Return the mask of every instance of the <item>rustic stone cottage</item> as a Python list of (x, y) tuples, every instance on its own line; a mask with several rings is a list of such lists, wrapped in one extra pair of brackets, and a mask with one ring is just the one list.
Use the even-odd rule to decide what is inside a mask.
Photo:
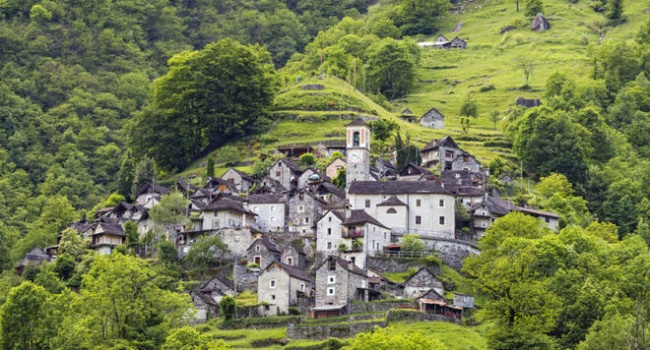
[(428, 143), (419, 151), (422, 158), (422, 167), (429, 168), (442, 163), (442, 170), (451, 170), (453, 161), (462, 151), (456, 142), (450, 136), (446, 136), (440, 139), (435, 139)]
[(287, 196), (283, 194), (254, 194), (246, 197), (247, 206), (250, 211), (256, 214), (255, 221), (260, 230), (267, 232), (284, 232), (286, 223), (285, 219), (287, 215)]
[(221, 177), (221, 179), (231, 183), (235, 185), (236, 189), (241, 193), (248, 193), (251, 187), (255, 184), (255, 180), (248, 174), (242, 171), (238, 170), (234, 168), (231, 168), (227, 171)]
[(444, 129), (444, 116), (435, 108), (431, 108), (430, 110), (423, 114), (420, 120), (420, 124), (425, 127), (429, 128), (438, 129)]
[(281, 248), (271, 241), (268, 237), (264, 236), (264, 237), (258, 239), (253, 242), (250, 247), (246, 250), (247, 254), (247, 259), (249, 264), (255, 264), (259, 268), (266, 266), (272, 262), (277, 262), (281, 260), (281, 256), (282, 252)]
[(414, 298), (431, 289), (435, 290), (436, 293), (440, 295), (444, 295), (444, 288), (442, 282), (436, 278), (435, 274), (428, 269), (423, 267), (418, 270), (417, 272), (404, 282), (404, 297), (410, 298)]
[(214, 277), (200, 285), (190, 293), (194, 305), (197, 311), (195, 318), (198, 322), (206, 322), (210, 316), (215, 317), (219, 316), (219, 301), (225, 296), (235, 296), (236, 294), (234, 287), (233, 282), (222, 277), (218, 276), (214, 276)]
[(300, 299), (305, 299), (311, 296), (314, 283), (310, 275), (306, 272), (296, 267), (277, 262), (272, 262), (262, 270), (258, 276), (257, 291), (258, 302), (263, 304), (259, 313), (265, 316), (271, 316), (288, 313), (291, 306), (295, 306)]
[(269, 173), (269, 177), (274, 180), (278, 181), (283, 187), (290, 190), (296, 188), (297, 186), (298, 179), (303, 172), (302, 169), (288, 159), (280, 159), (270, 168)]

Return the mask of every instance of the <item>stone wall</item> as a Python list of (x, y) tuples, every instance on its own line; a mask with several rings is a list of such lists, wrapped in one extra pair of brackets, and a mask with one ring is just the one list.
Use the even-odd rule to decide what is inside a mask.
[(351, 324), (347, 323), (341, 323), (329, 325), (310, 325), (306, 324), (300, 325), (289, 324), (287, 331), (287, 336), (296, 339), (324, 340), (330, 337), (343, 338), (353, 337), (360, 332), (369, 332), (373, 330), (375, 326), (386, 327), (386, 321), (379, 321), (377, 322), (373, 322), (355, 323)]
[(374, 257), (368, 256), (367, 261), (367, 266), (368, 270), (372, 271), (379, 274), (387, 273), (400, 272), (406, 271), (411, 267), (418, 267), (422, 264), (416, 259), (399, 259), (379, 257)]
[(358, 303), (351, 303), (350, 310), (352, 314), (360, 313), (368, 313), (385, 312), (393, 308), (414, 308), (416, 307), (415, 303), (406, 301), (402, 301), (398, 302), (380, 302)]
[(480, 254), (479, 250), (467, 244), (460, 242), (446, 241), (438, 240), (433, 242), (433, 246), (445, 263), (447, 265), (456, 270), (460, 270), (463, 265), (463, 259), (470, 255), (475, 255)]
[(257, 277), (260, 272), (253, 272), (249, 271), (246, 267), (238, 264), (234, 264), (233, 273), (233, 280), (235, 284), (235, 290), (238, 292), (242, 292), (246, 290), (257, 292)]
[(458, 324), (461, 324), (461, 320), (452, 318), (453, 317), (447, 317), (443, 315), (437, 315), (425, 313), (417, 311), (409, 312), (403, 312), (397, 311), (393, 312), (389, 311), (386, 318), (388, 323), (393, 322), (400, 321), (439, 321), (450, 322)]

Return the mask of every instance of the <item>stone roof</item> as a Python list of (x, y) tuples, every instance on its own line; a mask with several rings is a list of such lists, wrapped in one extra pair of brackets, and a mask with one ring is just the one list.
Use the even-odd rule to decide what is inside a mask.
[(273, 242), (266, 236), (257, 239), (247, 248), (247, 252), (249, 250), (258, 243), (262, 244), (269, 252), (274, 252), (280, 254), (282, 253), (282, 250)]
[(210, 285), (213, 280), (217, 280), (218, 281), (227, 287), (233, 290), (234, 290), (234, 282), (222, 277), (218, 276), (215, 276), (211, 278), (211, 279), (204, 283), (199, 286), (196, 290), (198, 290), (204, 292), (210, 291), (211, 290), (206, 287)]
[(379, 182), (373, 181), (356, 181), (351, 183), (348, 193), (351, 194), (384, 194), (389, 195), (412, 194), (450, 194), (442, 185), (435, 181), (421, 181), (416, 182), (408, 181), (383, 181)]
[(337, 256), (330, 256), (322, 262), (316, 269), (317, 270), (319, 269), (330, 260), (334, 260), (346, 270), (350, 272), (354, 273), (365, 278), (368, 278), (368, 274), (363, 270), (354, 264), (345, 260), (345, 259), (341, 258)]
[(430, 174), (430, 171), (425, 168), (418, 165), (412, 162), (408, 162), (410, 163), (403, 169), (399, 172), (399, 176), (406, 176), (419, 175)]
[(479, 203), (472, 205), (469, 209), (470, 212), (473, 212), (477, 209), (484, 206), (493, 214), (500, 215), (502, 216), (508, 214), (510, 211), (515, 210), (516, 206), (515, 204), (509, 201), (494, 197), (489, 196)]
[(286, 158), (282, 158), (277, 161), (276, 162), (271, 168), (276, 164), (280, 162), (284, 162), (285, 165), (292, 170), (299, 173), (302, 173), (303, 171), (298, 165), (294, 163), (290, 160)]
[(97, 232), (93, 234), (95, 235), (101, 235), (108, 234), (112, 235), (125, 236), (123, 232), (122, 226), (117, 223), (105, 222), (98, 222), (97, 224), (98, 226), (96, 230), (94, 231), (97, 231), (100, 227), (102, 231), (103, 232)]
[(517, 206), (515, 209), (516, 211), (536, 216), (543, 216), (557, 218), (559, 219), (560, 216), (558, 214), (551, 212), (540, 211), (532, 208)]
[(137, 195), (139, 196), (143, 194), (152, 193), (154, 193), (162, 195), (169, 193), (170, 190), (168, 188), (158, 185), (154, 183), (147, 183), (138, 191)]
[(30, 263), (41, 263), (46, 261), (50, 261), (50, 257), (40, 248), (34, 248), (29, 252), (21, 259), (17, 265), (19, 267), (25, 266)]
[(340, 198), (345, 198), (345, 192), (339, 189), (339, 188), (332, 184), (328, 182), (323, 182), (318, 186), (318, 190), (322, 190), (323, 192), (327, 192), (332, 194)]
[(283, 203), (287, 200), (284, 194), (253, 194), (246, 197), (248, 202), (252, 204), (264, 204)]
[[(232, 170), (238, 174), (244, 179), (249, 181), (254, 182), (254, 181), (253, 177), (249, 174), (243, 171), (239, 170), (235, 168), (230, 168), (226, 173), (231, 170)], [(225, 176), (225, 173), (224, 174)], [(223, 179), (223, 176), (222, 177)]]
[(370, 223), (381, 227), (388, 228), (377, 220), (371, 216), (362, 209), (356, 210), (351, 210), (350, 216), (344, 220), (342, 224), (345, 226), (362, 224), (366, 223)]
[(460, 148), (456, 143), (451, 137), (452, 136), (445, 136), (444, 138), (432, 140), (421, 149), (421, 152), (426, 152), (426, 151), (438, 149), (441, 146), (458, 149), (460, 149)]
[(266, 271), (273, 265), (278, 265), (281, 269), (285, 271), (292, 277), (305, 281), (309, 282), (313, 282), (313, 279), (312, 279), (310, 274), (303, 270), (293, 266), (287, 265), (283, 263), (277, 262), (272, 262), (263, 270)]
[(407, 205), (395, 196), (391, 196), (383, 202), (377, 205), (378, 206), (405, 206)]
[(333, 214), (342, 222), (345, 221), (345, 216), (343, 212), (338, 210), (328, 210), (321, 216), (315, 221), (318, 222), (324, 218), (327, 214), (331, 212)]
[(218, 198), (204, 208), (203, 211), (221, 211), (226, 210), (235, 211), (239, 212), (254, 215), (258, 215), (248, 210), (243, 207), (243, 201), (233, 199), (233, 197), (219, 196)]
[(227, 189), (232, 192), (237, 192), (237, 190), (235, 184), (222, 179), (217, 177), (212, 177), (207, 180), (204, 189), (215, 189), (219, 188), (223, 186)]
[(350, 123), (345, 126), (365, 126), (367, 125), (362, 117), (358, 117), (355, 119)]
[(408, 108), (404, 109), (401, 113), (403, 115), (413, 115), (413, 112)]

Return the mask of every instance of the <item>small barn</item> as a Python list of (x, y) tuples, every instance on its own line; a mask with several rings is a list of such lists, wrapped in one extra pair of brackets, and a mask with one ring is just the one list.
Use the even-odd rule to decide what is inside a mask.
[(424, 114), (420, 119), (420, 124), (425, 127), (436, 129), (444, 129), (444, 117), (436, 108), (432, 108)]

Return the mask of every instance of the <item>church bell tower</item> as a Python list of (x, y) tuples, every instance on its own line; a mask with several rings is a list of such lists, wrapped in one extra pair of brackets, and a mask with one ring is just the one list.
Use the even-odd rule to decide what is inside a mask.
[(351, 183), (355, 181), (368, 181), (371, 179), (369, 171), (370, 171), (370, 130), (368, 126), (360, 116), (346, 126), (347, 136), (346, 146), (347, 154), (346, 177), (346, 192), (348, 191)]

